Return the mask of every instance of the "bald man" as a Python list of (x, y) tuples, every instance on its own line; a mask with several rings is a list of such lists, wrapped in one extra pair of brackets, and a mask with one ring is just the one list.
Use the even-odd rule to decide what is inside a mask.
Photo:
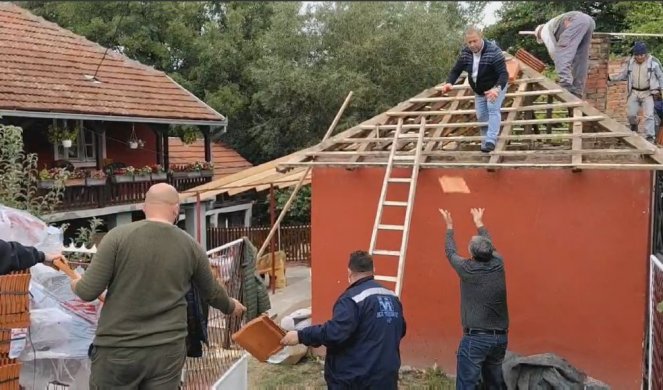
[(108, 290), (98, 323), (96, 335), (90, 354), (92, 364), (90, 382), (90, 389), (178, 389), (182, 370), (186, 356), (185, 338), (187, 333), (185, 296), (193, 282), (209, 304), (226, 314), (240, 316), (246, 310), (238, 300), (229, 298), (224, 288), (215, 281), (205, 251), (186, 233), (173, 224), (179, 216), (179, 198), (176, 189), (164, 182), (152, 186), (146, 194), (144, 208), (146, 219), (114, 228), (104, 237), (91, 264), (82, 278), (72, 281), (72, 289), (82, 300), (91, 301), (97, 298), (104, 290)]

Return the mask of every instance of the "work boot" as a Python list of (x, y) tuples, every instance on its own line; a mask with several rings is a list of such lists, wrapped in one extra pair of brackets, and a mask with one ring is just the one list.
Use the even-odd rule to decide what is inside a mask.
[(636, 132), (638, 131), (638, 125), (636, 124), (630, 124), (630, 127), (631, 131)]

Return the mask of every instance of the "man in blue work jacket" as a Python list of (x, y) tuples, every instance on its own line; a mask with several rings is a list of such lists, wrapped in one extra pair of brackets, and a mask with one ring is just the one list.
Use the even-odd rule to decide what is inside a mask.
[(348, 281), (350, 285), (334, 304), (332, 319), (321, 325), (310, 326), (301, 330), (288, 332), (281, 343), (285, 345), (302, 344), (315, 347), (323, 345), (327, 348), (325, 363), (325, 379), (329, 389), (377, 389), (384, 390), (397, 389), (399, 368), (401, 363), (399, 345), (406, 332), (406, 326), (401, 302), (392, 291), (383, 287), (374, 280), (373, 258), (366, 251), (355, 251), (350, 256), (348, 270)]

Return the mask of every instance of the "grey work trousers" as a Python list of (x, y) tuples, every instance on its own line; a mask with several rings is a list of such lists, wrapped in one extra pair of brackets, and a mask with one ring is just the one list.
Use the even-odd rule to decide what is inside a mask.
[(630, 125), (638, 125), (638, 113), (642, 107), (645, 133), (646, 137), (655, 137), (656, 133), (656, 126), (653, 97), (650, 91), (638, 91), (632, 90), (627, 99), (627, 117)]
[(583, 98), (589, 63), (589, 54), (591, 43), (592, 34), (595, 27), (595, 21), (589, 16), (580, 12), (575, 12), (568, 16), (562, 23), (569, 23), (560, 35), (556, 45), (554, 62), (556, 71), (559, 77), (559, 84), (573, 94), (580, 98)]

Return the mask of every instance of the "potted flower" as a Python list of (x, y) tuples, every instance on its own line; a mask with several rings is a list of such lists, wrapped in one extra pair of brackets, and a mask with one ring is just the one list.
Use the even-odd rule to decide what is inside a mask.
[(73, 142), (76, 140), (79, 132), (79, 128), (77, 126), (70, 130), (65, 126), (59, 126), (56, 122), (48, 127), (48, 137), (49, 141), (53, 144), (61, 143), (63, 147), (68, 148), (72, 147)]
[(59, 187), (63, 186), (68, 174), (66, 170), (62, 168), (53, 168), (49, 169), (43, 168), (38, 174), (39, 181), (37, 186), (42, 189), (51, 189), (55, 187)]
[(167, 179), (167, 174), (166, 170), (162, 166), (158, 164), (155, 164), (151, 166), (151, 177), (152, 181), (166, 181)]
[(74, 169), (74, 171), (72, 172), (66, 172), (67, 174), (64, 184), (68, 187), (77, 186), (85, 186), (85, 171), (78, 169)]
[(106, 185), (107, 180), (107, 176), (105, 172), (102, 170), (90, 170), (87, 177), (86, 178), (86, 185), (89, 186), (101, 186)]
[(170, 170), (171, 176), (176, 179), (186, 178), (190, 178), (189, 165), (187, 164), (171, 164), (169, 168)]
[(149, 181), (151, 180), (152, 168), (149, 166), (143, 166), (145, 167), (139, 169), (135, 171), (134, 176), (134, 181), (137, 182), (142, 182)]
[(200, 172), (200, 176), (205, 177), (212, 177), (213, 175), (213, 163), (209, 162), (197, 162), (193, 164), (193, 169), (196, 171)]
[(115, 169), (112, 174), (111, 179), (113, 183), (119, 183), (134, 182), (134, 176), (136, 169), (131, 166), (127, 166), (129, 167)]

